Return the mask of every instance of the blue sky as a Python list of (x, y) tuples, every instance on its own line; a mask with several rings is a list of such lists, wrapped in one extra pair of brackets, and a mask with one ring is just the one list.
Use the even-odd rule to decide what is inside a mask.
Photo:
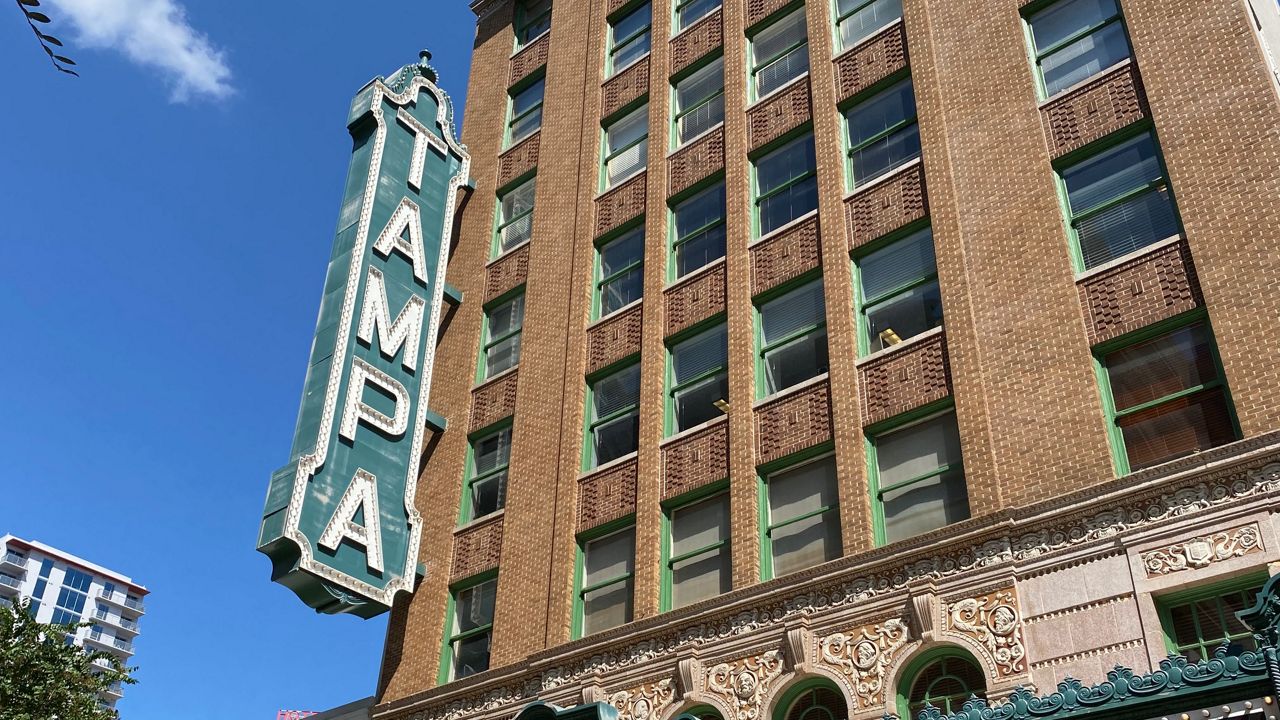
[(351, 96), (368, 80), (416, 60), (418, 49), (431, 48), (445, 90), (462, 103), (475, 22), (464, 0), (263, 2), (247, 0), (45, 0), (44, 5), (82, 74), (80, 80), (54, 72), (13, 2), (0, 8), (0, 88), (7, 99), (0, 120), (0, 317), (0, 375), (8, 379), (0, 398), (0, 530), (49, 543), (129, 575), (152, 590), (137, 647), (138, 683), (118, 706), (125, 720), (172, 718), (272, 719), (282, 707), (321, 710), (373, 693), (386, 621), (316, 615), (287, 590), (270, 582), (268, 560), (253, 549), (269, 473), (286, 462), (350, 147), (343, 123)]

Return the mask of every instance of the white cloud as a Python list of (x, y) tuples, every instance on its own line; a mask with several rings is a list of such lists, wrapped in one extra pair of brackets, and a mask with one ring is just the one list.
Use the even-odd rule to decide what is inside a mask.
[(221, 100), (234, 92), (231, 82), (232, 73), (225, 60), (224, 52), (214, 47), (208, 38), (188, 25), (184, 8), (174, 0), (46, 0), (56, 8), (55, 22), (62, 19), (70, 20), (78, 34), (77, 41), (87, 47), (109, 48), (120, 51), (137, 64), (161, 71), (173, 84), (172, 100), (182, 102), (199, 95)]

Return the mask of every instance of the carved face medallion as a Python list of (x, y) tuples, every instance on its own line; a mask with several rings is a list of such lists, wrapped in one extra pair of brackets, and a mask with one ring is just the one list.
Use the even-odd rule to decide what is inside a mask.
[(736, 677), (734, 689), (736, 694), (741, 698), (746, 699), (751, 697), (755, 690), (758, 683), (758, 679), (752, 671), (744, 671)]
[(993, 632), (999, 635), (1007, 635), (1013, 631), (1017, 624), (1017, 616), (1016, 612), (1012, 607), (1005, 605), (1001, 605), (992, 610), (990, 616), (990, 626)]
[(857, 668), (864, 671), (871, 669), (874, 665), (879, 653), (875, 644), (868, 640), (863, 640), (855, 645), (852, 655), (852, 661)]

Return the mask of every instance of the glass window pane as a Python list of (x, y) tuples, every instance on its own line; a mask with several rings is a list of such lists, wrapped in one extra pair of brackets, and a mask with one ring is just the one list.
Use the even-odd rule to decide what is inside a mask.
[(499, 207), (500, 211), (499, 223), (502, 227), (501, 232), (501, 249), (505, 251), (528, 239), (531, 233), (531, 212), (533, 208), (536, 184), (535, 179), (531, 179), (502, 196)]
[(764, 195), (796, 179), (816, 171), (816, 159), (812, 134), (796, 139), (760, 158), (756, 163), (758, 193)]
[(765, 355), (766, 394), (773, 394), (829, 371), (829, 362), (826, 329), (824, 328), (768, 351)]
[(759, 222), (761, 235), (767, 234), (816, 209), (817, 205), (817, 176), (811, 176), (792, 185), (788, 188), (761, 201), (759, 208), (760, 215)]
[(727, 328), (722, 324), (675, 345), (671, 349), (674, 380), (676, 384), (682, 384), (711, 370), (725, 367), (727, 360)]
[(514, 121), (511, 130), (511, 143), (515, 144), (528, 137), (540, 128), (541, 122), (541, 107), (539, 106), (536, 110)]
[(728, 494), (721, 494), (714, 497), (673, 510), (671, 518), (671, 557), (677, 557), (728, 539), (728, 530), (729, 515)]
[(611, 187), (637, 173), (647, 166), (647, 138), (640, 142), (612, 156), (607, 163), (606, 170), (606, 179), (607, 187)]
[(508, 474), (505, 470), (480, 480), (471, 483), (471, 518), (478, 518), (483, 517), (503, 508), (505, 504), (505, 490), (507, 482)]
[(676, 248), (676, 271), (678, 277), (682, 277), (724, 256), (726, 231), (725, 226), (721, 224), (689, 236)]
[(489, 311), (489, 335), (492, 339), (521, 329), (524, 310), (524, 296), (520, 295), (508, 302), (496, 307)]
[(722, 373), (677, 391), (674, 395), (674, 410), (676, 431), (681, 431), (698, 425), (720, 416), (723, 412), (715, 403), (719, 400), (727, 400), (728, 394), (727, 373)]
[(834, 456), (823, 459), (768, 476), (767, 487), (770, 526), (774, 526), (796, 517), (835, 505), (837, 501), (836, 478), (836, 466)]
[(1136, 196), (1074, 223), (1085, 269), (1098, 266), (1133, 251), (1177, 234), (1178, 226), (1173, 204), (1167, 188), (1162, 187)]
[(612, 123), (606, 130), (606, 152), (611, 155), (615, 153), (622, 148), (633, 143), (647, 135), (648, 107), (644, 105)]
[(1118, 22), (1107, 26), (1064, 47), (1041, 59), (1040, 64), (1044, 79), (1046, 95), (1051, 96), (1069, 87), (1078, 84), (1130, 56), (1129, 45), (1122, 25)]
[(796, 44), (805, 42), (807, 38), (804, 9), (801, 8), (760, 31), (751, 40), (752, 66), (758, 69), (765, 63), (777, 57)]
[(698, 20), (714, 11), (722, 5), (721, 0), (692, 0), (680, 6), (677, 11), (677, 31), (690, 26)]
[(1091, 28), (1116, 15), (1119, 11), (1114, 0), (1063, 0), (1033, 14), (1028, 19), (1030, 25), (1037, 54), (1073, 36)]
[(583, 635), (589, 635), (612, 628), (630, 621), (632, 616), (632, 582), (628, 580), (586, 593), (583, 598)]
[(921, 152), (918, 125), (912, 124), (853, 151), (851, 155), (851, 170), (855, 184), (864, 184), (893, 170), (920, 156)]
[(1136, 470), (1234, 441), (1236, 437), (1225, 395), (1220, 387), (1178, 399), (1121, 418), (1119, 422), (1131, 471)]
[(677, 608), (719, 595), (729, 590), (731, 575), (729, 567), (729, 554), (727, 545), (672, 564), (672, 607)]
[(784, 86), (791, 81), (809, 70), (809, 57), (807, 44), (797, 47), (759, 69), (756, 76), (756, 97), (762, 97)]
[(639, 399), (639, 364), (629, 366), (594, 383), (592, 387), (593, 393), (593, 419), (606, 417), (625, 408), (635, 406)]
[(455, 641), (453, 648), (454, 659), (453, 672), (454, 679), (458, 679), (487, 670), (489, 666), (490, 646), (491, 634), (486, 633), (471, 638)]
[(609, 281), (602, 286), (601, 308), (600, 313), (602, 317), (626, 306), (642, 297), (643, 287), (643, 270), (641, 266), (637, 266), (629, 271)]
[(870, 303), (895, 290), (936, 273), (936, 264), (931, 229), (925, 229), (868, 255), (857, 261), (863, 301)]
[(1192, 611), (1192, 607), (1189, 603), (1171, 608), (1170, 613), (1171, 625), (1168, 629), (1174, 640), (1175, 644), (1180, 651), (1184, 651), (1198, 643), (1199, 640)]
[(490, 472), (509, 463), (511, 430), (507, 428), (493, 435), (475, 441), (474, 448), (474, 458), (475, 474), (480, 475)]
[(455, 604), (455, 620), (454, 635), (462, 633), (492, 624), (497, 580), (493, 579), (458, 591)]
[(616, 579), (633, 572), (634, 552), (634, 528), (630, 528), (585, 543), (583, 565), (583, 587), (589, 587), (609, 580)]
[(907, 79), (853, 106), (847, 114), (850, 146), (858, 145), (917, 114), (912, 81)]
[(599, 466), (636, 451), (638, 446), (638, 414), (634, 412), (600, 425), (595, 430), (595, 464)]
[(550, 28), (550, 0), (534, 0), (525, 3), (521, 10), (520, 18), (523, 24), (519, 32), (519, 45), (523, 46)]
[(635, 10), (614, 22), (612, 36), (615, 42), (623, 41), (638, 32), (649, 27), (651, 20), (651, 10), (650, 3), (646, 3)]
[(631, 265), (642, 261), (644, 249), (644, 230), (642, 225), (601, 246), (600, 251), (601, 278), (605, 278)]
[(613, 55), (613, 73), (627, 67), (650, 51), (650, 36), (647, 32), (618, 46)]
[[(842, 47), (849, 48), (869, 37), (879, 29), (902, 17), (902, 9), (901, 0), (873, 0), (840, 21), (839, 30), (841, 37)], [(839, 0), (838, 5), (838, 13), (843, 16), (866, 0)]]
[(486, 377), (491, 377), (510, 368), (515, 366), (519, 363), (521, 346), (521, 334), (516, 334), (496, 343), (489, 348), (486, 354)]
[(885, 492), (882, 497), (885, 535), (886, 542), (893, 542), (927, 532), (969, 518), (969, 512), (966, 486), (962, 472), (952, 471), (898, 489)]
[(1148, 402), (1188, 388), (1207, 383), (1217, 378), (1217, 370), (1213, 358), (1214, 341), (1204, 324), (1198, 323), (1106, 355), (1104, 359), (1111, 387), (1115, 409), (1121, 410)]
[(961, 459), (960, 441), (954, 413), (950, 413), (879, 436), (874, 439), (880, 487), (884, 488), (926, 474), (946, 465), (959, 463)]
[(798, 571), (841, 556), (841, 542), (837, 512), (833, 510), (772, 530), (773, 575), (778, 576)]
[(762, 304), (760, 308), (760, 318), (763, 344), (770, 345), (795, 333), (825, 323), (825, 306), (823, 281), (819, 280), (791, 291), (779, 297)]
[(678, 130), (678, 142), (682, 144), (698, 136), (722, 122), (724, 115), (724, 98), (722, 94), (715, 96), (710, 100), (680, 118)]
[(542, 103), (544, 91), (544, 79), (540, 78), (529, 86), (514, 95), (512, 101), (512, 117), (521, 115), (527, 112), (534, 107)]
[(942, 324), (942, 307), (938, 282), (934, 280), (866, 309), (868, 345), (872, 352), (892, 346)]
[(673, 211), (673, 220), (677, 240), (684, 239), (693, 232), (713, 223), (723, 221), (725, 209), (725, 191), (723, 181), (676, 205)]
[(1143, 134), (1104, 151), (1066, 169), (1062, 174), (1068, 197), (1071, 212), (1077, 215), (1126, 193), (1163, 178), (1158, 158), (1158, 154), (1150, 134)]
[(677, 113), (681, 113), (689, 109), (715, 94), (722, 93), (724, 89), (723, 58), (718, 58), (677, 83), (675, 95)]

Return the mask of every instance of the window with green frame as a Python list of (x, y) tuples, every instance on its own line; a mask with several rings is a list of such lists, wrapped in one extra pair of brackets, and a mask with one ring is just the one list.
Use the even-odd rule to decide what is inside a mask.
[(496, 257), (530, 239), (536, 186), (536, 177), (532, 177), (499, 195), (497, 225), (492, 255)]
[(551, 15), (551, 0), (523, 0), (517, 4), (516, 17), (516, 47), (517, 51), (528, 45), (550, 29)]
[(920, 157), (921, 149), (916, 107), (912, 80), (909, 76), (853, 105), (845, 113), (848, 138), (848, 171), (852, 187), (859, 187), (898, 168), (916, 158)]
[(636, 451), (638, 444), (639, 417), (638, 413), (640, 370), (639, 363), (635, 363), (590, 382), (588, 388), (588, 433), (585, 469), (591, 469)]
[(906, 711), (904, 717), (914, 718), (929, 705), (939, 709), (944, 717), (958, 712), (965, 701), (974, 695), (983, 699), (986, 694), (985, 677), (977, 662), (967, 655), (949, 649), (943, 652), (927, 655), (919, 661), (919, 669), (906, 675), (899, 701), (900, 709)]
[(610, 21), (608, 39), (606, 77), (612, 75), (629, 66), (649, 52), (651, 39), (650, 34), (652, 18), (651, 6), (649, 2), (645, 2)]
[(1179, 233), (1180, 226), (1160, 154), (1151, 132), (1143, 132), (1096, 152), (1061, 169), (1060, 178), (1066, 199), (1070, 228), (1080, 269), (1087, 270)]
[(753, 161), (754, 177), (754, 205), (758, 236), (763, 236), (815, 210), (818, 206), (816, 159), (813, 133), (809, 132), (788, 142)]
[(763, 562), (763, 579), (769, 579), (798, 571), (839, 557), (842, 552), (836, 478), (836, 465), (834, 455), (768, 474), (764, 482)]
[(520, 359), (522, 330), (525, 295), (521, 293), (486, 309), (484, 325), (482, 375), (480, 379), (484, 380), (517, 365)]
[(931, 229), (926, 227), (909, 235), (854, 258), (859, 328), (859, 352), (863, 355), (890, 347), (941, 325), (943, 317)]
[(463, 503), (461, 518), (463, 523), (487, 516), (505, 507), (505, 493), (508, 477), (512, 428), (508, 426), (471, 441), (467, 476), (464, 484)]
[(674, 98), (673, 107), (675, 131), (672, 137), (676, 148), (721, 123), (724, 118), (724, 78), (723, 57), (718, 57), (674, 83)]
[(762, 303), (757, 311), (759, 360), (762, 371), (758, 372), (758, 394), (762, 397), (774, 394), (828, 371), (828, 353), (823, 280), (819, 278)]
[(959, 435), (954, 410), (947, 411), (868, 435), (873, 497), (873, 511), (879, 543), (890, 543), (930, 531), (969, 518), (969, 505), (963, 468)]
[(677, 0), (675, 8), (675, 32), (678, 33), (721, 7), (723, 0)]
[(1115, 0), (1060, 0), (1050, 3), (1033, 3), (1024, 14), (1031, 43), (1035, 69), (1042, 96), (1047, 98), (1096, 75), (1130, 56), (1131, 52), (1120, 9)]
[(576, 610), (575, 636), (581, 637), (591, 635), (631, 621), (633, 609), (634, 560), (635, 550), (635, 528), (633, 524), (621, 529), (612, 529), (603, 535), (585, 538), (580, 541), (579, 566), (576, 578), (575, 606)]
[(527, 138), (540, 129), (541, 125), (545, 85), (545, 77), (538, 77), (527, 85), (510, 93), (509, 116), (507, 127), (507, 147), (512, 146)]
[(595, 294), (596, 317), (602, 318), (640, 299), (643, 292), (644, 226), (641, 224), (599, 244), (597, 250)]
[(848, 704), (843, 694), (825, 680), (804, 683), (798, 691), (789, 692), (788, 697), (784, 697), (775, 715), (776, 720), (848, 720)]
[(1237, 655), (1244, 651), (1257, 649), (1253, 634), (1237, 617), (1236, 613), (1253, 606), (1265, 579), (1253, 576), (1244, 579), (1190, 592), (1179, 593), (1167, 599), (1158, 599), (1157, 602), (1169, 652), (1184, 656), (1192, 663), (1211, 658), (1218, 648), (1227, 643), (1229, 655)]
[(725, 413), (716, 403), (727, 401), (728, 393), (727, 366), (727, 326), (723, 322), (670, 345), (669, 356), (670, 360), (667, 393), (668, 429), (671, 434), (695, 427)]
[(694, 500), (671, 509), (667, 514), (668, 534), (664, 548), (664, 587), (663, 610), (675, 609), (717, 596), (729, 590), (731, 582), (729, 512), (729, 493), (719, 492), (712, 496)]
[(645, 169), (647, 164), (648, 120), (648, 107), (646, 103), (606, 125), (604, 129), (603, 186), (604, 190), (614, 187)]
[(755, 33), (749, 37), (750, 87), (752, 100), (759, 99), (784, 86), (809, 70), (809, 59), (806, 21), (804, 7), (802, 6)]
[(725, 256), (726, 239), (725, 218), (725, 183), (721, 180), (672, 206), (672, 271), (676, 280)]
[(1237, 440), (1238, 434), (1213, 335), (1201, 313), (1182, 326), (1171, 330), (1166, 323), (1095, 349), (1104, 398), (1110, 422), (1118, 469), (1123, 474)]
[(902, 0), (836, 0), (837, 30), (840, 40), (840, 47), (844, 49), (851, 48), (902, 17)]
[(487, 577), (469, 581), (452, 589), (446, 628), (447, 629), (441, 666), (442, 681), (446, 682), (459, 679), (487, 670), (489, 666), (497, 577)]

